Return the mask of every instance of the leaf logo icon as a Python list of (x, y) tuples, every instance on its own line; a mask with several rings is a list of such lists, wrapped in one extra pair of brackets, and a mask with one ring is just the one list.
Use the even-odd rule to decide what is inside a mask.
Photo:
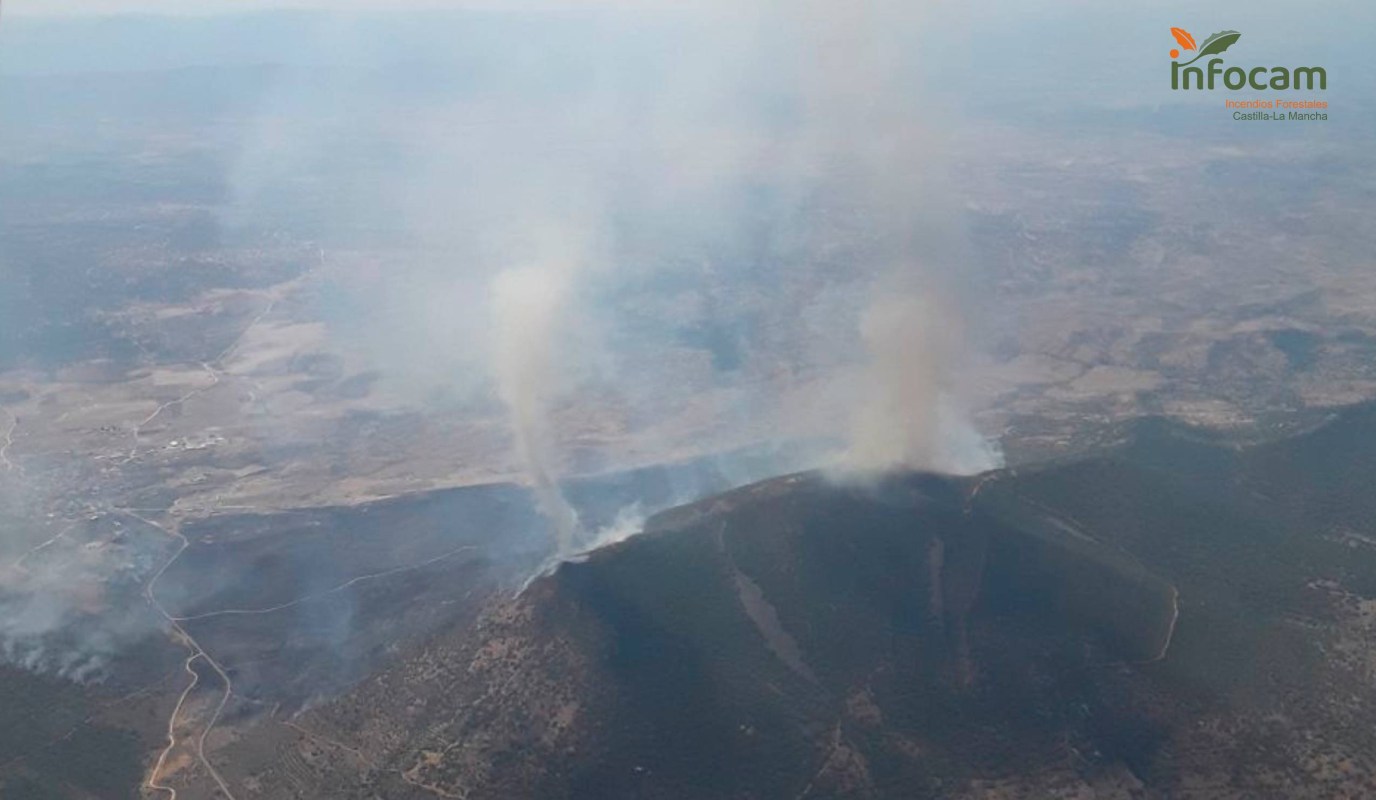
[[(1213, 33), (1199, 46), (1197, 55), (1189, 61), (1181, 64), (1182, 68), (1205, 56), (1221, 54), (1239, 40), (1241, 35), (1238, 31), (1227, 30)], [(1185, 31), (1180, 32), (1193, 44), (1193, 40)], [(1179, 34), (1176, 35), (1177, 40), (1184, 44)], [(1172, 29), (1173, 34), (1180, 29)]]
[(1196, 45), (1195, 40), (1189, 32), (1179, 27), (1171, 27), (1170, 32), (1183, 49), (1190, 50), (1196, 50)]

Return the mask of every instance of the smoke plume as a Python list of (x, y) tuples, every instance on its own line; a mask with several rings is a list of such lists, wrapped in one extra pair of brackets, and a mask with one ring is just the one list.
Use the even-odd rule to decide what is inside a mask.
[(566, 294), (569, 265), (555, 266), (514, 268), (498, 273), (492, 285), (491, 296), (495, 341), (494, 368), (499, 394), (509, 411), (518, 456), (532, 484), (541, 511), (554, 527), (558, 555), (570, 553), (578, 523), (577, 515), (558, 485), (557, 455), (549, 427), (549, 406), (556, 363), (555, 337)]
[[(357, 2), (349, 12), (206, 21), (225, 36), (225, 82), (165, 97), (154, 87), (138, 98), (175, 120), (196, 119), (172, 140), (214, 131), (213, 152), (185, 156), (186, 192), (207, 185), (218, 239), (239, 251), (308, 243), (310, 274), (277, 305), (272, 319), (293, 331), (261, 359), (245, 358), (238, 381), (254, 398), (246, 407), (278, 410), (226, 419), (219, 405), (181, 408), (207, 426), (226, 424), (288, 452), (365, 417), (401, 431), (456, 431), (464, 477), (502, 475), (518, 461), (564, 556), (600, 536), (561, 491), (561, 479), (772, 444), (844, 441), (845, 464), (857, 472), (914, 467), (966, 471), (992, 465), (994, 456), (969, 421), (959, 386), (967, 345), (961, 225), (940, 131), (956, 125), (927, 87), (930, 3), (890, 0), (571, 4), (560, 10), (405, 13)], [(133, 560), (117, 544), (78, 552), (66, 537), (0, 577), (0, 642), (46, 643), (45, 633), (71, 627), (83, 608), (53, 587), (94, 585), (66, 572), (78, 557)], [(316, 397), (294, 377), (300, 363), (362, 378), (363, 396)], [(388, 492), (456, 480), (442, 457), (385, 486)], [(504, 406), (513, 448), (486, 441), (495, 399)], [(0, 530), (12, 562), (49, 536)], [(111, 486), (95, 506), (123, 505), (151, 486)], [(723, 473), (748, 480), (770, 469), (724, 459)], [(131, 115), (129, 141), (144, 148), (148, 121)], [(629, 514), (599, 538), (615, 541), (636, 525)], [(68, 138), (104, 142), (110, 131), (90, 128)], [(8, 658), (28, 660), (36, 650), (9, 648)], [(556, 431), (556, 420), (576, 420), (578, 431)], [(203, 88), (212, 105), (186, 105)], [(559, 442), (577, 439), (577, 453), (561, 453)], [(772, 469), (816, 466), (778, 459)]]
[(937, 459), (935, 436), (940, 427), (940, 393), (951, 367), (947, 360), (951, 347), (953, 313), (918, 295), (902, 295), (878, 298), (865, 313), (860, 324), (863, 339), (871, 359), (856, 411), (849, 458), (856, 466), (885, 469), (907, 466), (935, 466)]
[(939, 104), (921, 89), (927, 68), (911, 55), (929, 38), (930, 4), (872, 0), (856, 4), (814, 0), (801, 5), (798, 38), (814, 57), (805, 60), (800, 77), (809, 123), (799, 145), (800, 159), (824, 186), (863, 213), (861, 241), (853, 256), (872, 279), (869, 304), (859, 313), (858, 328), (862, 348), (861, 369), (848, 397), (851, 421), (841, 468), (862, 474), (903, 468), (971, 472), (996, 467), (1001, 458), (969, 422), (958, 391), (959, 371), (968, 358), (962, 282), (971, 269), (965, 237), (948, 188), (957, 185), (941, 132), (928, 123)]

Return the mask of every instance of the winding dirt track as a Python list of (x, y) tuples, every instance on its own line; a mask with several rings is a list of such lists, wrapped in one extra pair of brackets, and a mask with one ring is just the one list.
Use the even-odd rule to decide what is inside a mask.
[(197, 659), (204, 659), (224, 682), (224, 690), (216, 710), (198, 738), (196, 750), (198, 759), (219, 787), (230, 800), (235, 800), (235, 796), (214, 767), (204, 755), (205, 740), (217, 721), (233, 691), (231, 680), (225, 671), (156, 599), (155, 583), (179, 557), (190, 544), (174, 522), (170, 528), (133, 512), (124, 512), (130, 516), (180, 541), (176, 551), (152, 577), (145, 586), (144, 594), (149, 603), (170, 625), (176, 638), (192, 651), (183, 666), (192, 679), (181, 695), (168, 720), (168, 744), (161, 753), (145, 784), (149, 789), (167, 791), (174, 800), (177, 795), (175, 788), (158, 783), (159, 777), (169, 754), (176, 746), (176, 720), (187, 698), (199, 681), (199, 674), (191, 667)]
[(259, 615), (274, 613), (348, 588), (356, 584), (422, 568), (426, 566), (446, 560), (462, 552), (474, 550), (475, 546), (465, 545), (439, 555), (414, 564), (403, 565), (354, 577), (334, 587), (306, 595), (284, 603), (260, 609), (225, 609), (189, 616), (170, 618), (178, 622), (188, 622), (224, 616)]
[(215, 388), (221, 382), (221, 373), (204, 362), (199, 365), (210, 375), (212, 380), (210, 384), (193, 389), (173, 400), (162, 403), (151, 413), (135, 426), (132, 433), (133, 442), (129, 453), (124, 460), (125, 464), (137, 457), (140, 440), (143, 429), (150, 424), (168, 408), (184, 403), (198, 395)]
[(19, 570), (24, 570), (23, 563), (31, 557), (52, 546), (65, 537), (78, 523), (72, 522), (65, 526), (55, 535), (28, 550), (18, 558), (11, 564), (11, 568)]
[[(197, 658), (204, 659), (224, 683), (224, 691), (216, 708), (197, 740), (196, 751), (198, 759), (224, 794), (231, 800), (237, 799), (204, 753), (205, 741), (217, 722), (233, 692), (232, 682), (227, 673), (157, 600), (155, 589), (156, 583), (189, 546), (189, 542), (180, 531), (180, 521), (174, 512), (170, 512), (171, 525), (164, 525), (127, 509), (124, 513), (178, 540), (177, 549), (149, 580), (144, 589), (145, 598), (158, 614), (166, 620), (177, 639), (191, 650), (183, 667), (193, 678), (181, 695), (168, 720), (168, 742), (146, 780), (148, 789), (167, 791), (173, 800), (178, 796), (174, 788), (158, 782), (168, 755), (176, 746), (176, 721), (187, 698), (199, 681), (199, 676), (192, 667)], [(186, 401), (219, 385), (223, 377), (222, 362), (238, 348), (250, 331), (274, 309), (277, 299), (273, 296), (265, 306), (215, 358), (199, 365), (212, 377), (209, 385), (196, 388), (171, 401), (162, 403), (134, 427), (133, 444), (126, 461), (136, 458), (143, 429), (169, 407)]]
[(1168, 652), (1179, 617), (1179, 591), (1172, 586), (1172, 617), (1164, 640), (1160, 652), (1150, 661), (1155, 662), (1164, 660)]

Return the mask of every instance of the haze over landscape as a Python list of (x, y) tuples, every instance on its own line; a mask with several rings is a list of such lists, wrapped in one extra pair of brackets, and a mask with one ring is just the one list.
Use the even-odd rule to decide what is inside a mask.
[[(1376, 183), (1368, 3), (1335, 2), (1301, 13), (1280, 4), (1152, 5), (852, 2), (177, 3), (59, 0), (6, 3), (0, 13), (0, 798), (1358, 797), (1376, 791), (1376, 517), (1368, 487), (1376, 469)], [(1229, 64), (1323, 64), (1328, 120), (1265, 125), (1236, 122), (1219, 93), (1170, 90), (1174, 28), (1242, 32)]]

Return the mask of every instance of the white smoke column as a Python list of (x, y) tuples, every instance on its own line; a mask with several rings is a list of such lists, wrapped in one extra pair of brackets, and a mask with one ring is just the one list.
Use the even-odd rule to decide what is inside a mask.
[(862, 380), (851, 431), (851, 444), (846, 466), (864, 472), (879, 472), (901, 469), (932, 469), (961, 474), (977, 473), (1001, 465), (1001, 455), (972, 425), (952, 392), (956, 369), (964, 354), (961, 316), (955, 304), (930, 294), (902, 293), (877, 297), (861, 319), (861, 333), (869, 358)]
[(558, 325), (567, 294), (569, 270), (556, 267), (511, 268), (498, 274), (492, 283), (491, 296), (495, 337), (495, 372), (500, 396), (510, 412), (518, 454), (535, 492), (540, 511), (553, 525), (558, 556), (570, 554), (578, 524), (577, 514), (562, 493), (557, 482), (557, 453), (549, 428), (549, 410), (556, 368), (555, 347)]
[(950, 186), (940, 133), (927, 122), (934, 108), (915, 85), (920, 78), (910, 54), (923, 37), (931, 4), (884, 0), (844, 3), (833, 0), (809, 0), (798, 5), (799, 35), (816, 55), (803, 66), (803, 87), (807, 102), (808, 128), (799, 162), (865, 213), (863, 256), (879, 275), (870, 306), (862, 313), (859, 327), (866, 358), (860, 376), (850, 387), (853, 418), (843, 469), (862, 474), (908, 468), (973, 473), (996, 466), (1000, 460), (965, 416), (956, 391), (960, 367), (966, 358), (964, 320), (955, 278), (967, 265), (963, 236), (946, 189)]
[(950, 309), (942, 309), (929, 299), (911, 295), (879, 297), (864, 314), (859, 328), (870, 359), (856, 408), (849, 459), (857, 468), (883, 470), (905, 467), (933, 466), (936, 455), (935, 435), (940, 426), (939, 389), (944, 384), (950, 367), (947, 361), (950, 318)]

